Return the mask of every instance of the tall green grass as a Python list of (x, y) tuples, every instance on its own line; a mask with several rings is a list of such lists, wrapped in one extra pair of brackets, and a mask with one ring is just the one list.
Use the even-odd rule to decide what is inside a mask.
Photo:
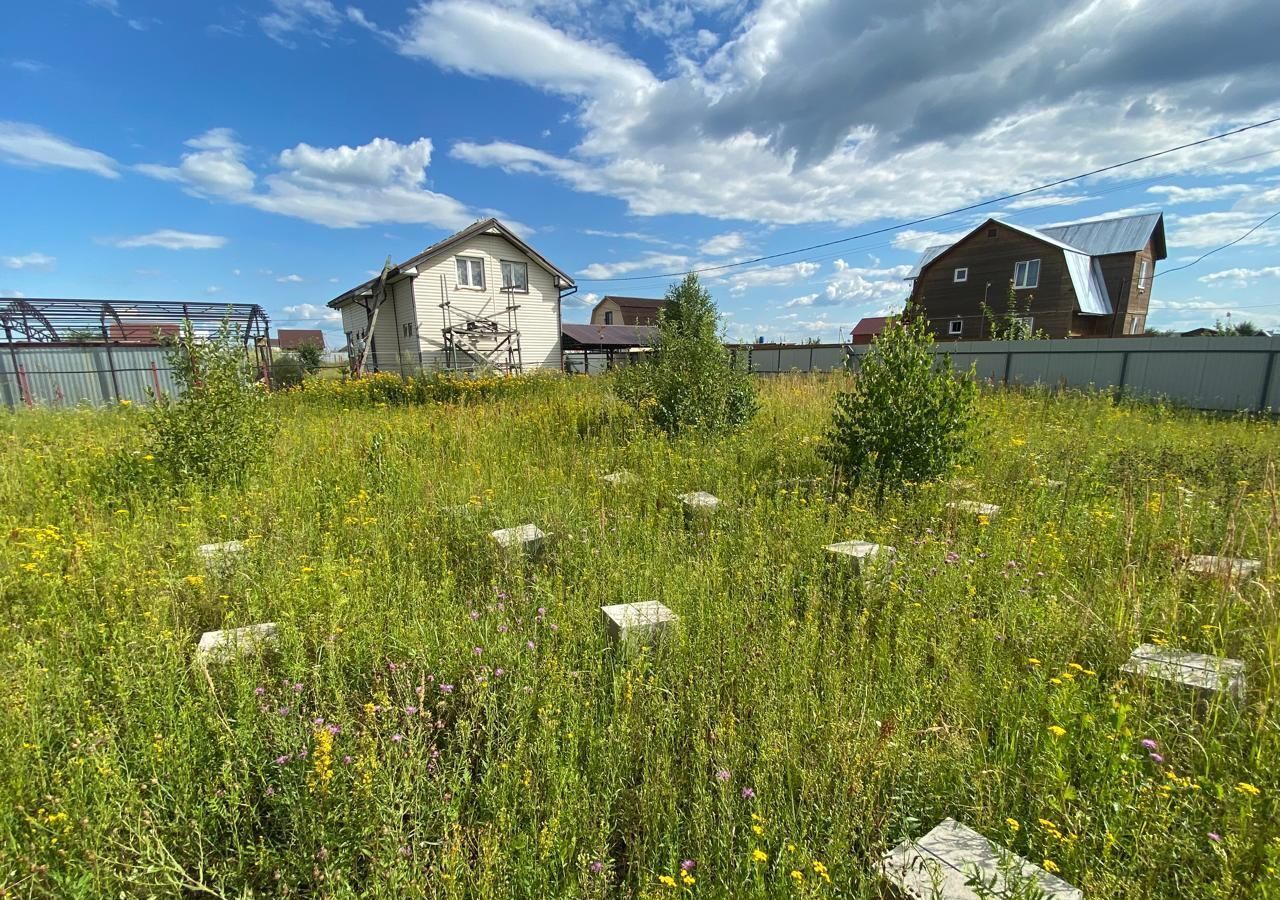
[[(1098, 897), (1280, 897), (1280, 756), (1276, 426), (1076, 395), (986, 394), (975, 460), (948, 479), (875, 510), (867, 496), (831, 499), (817, 449), (840, 379), (790, 376), (762, 382), (762, 410), (748, 431), (716, 439), (654, 437), (596, 381), (574, 380), (420, 406), (369, 405), (334, 393), (273, 399), (281, 430), (270, 460), (245, 490), (164, 496), (101, 486), (112, 457), (139, 444), (135, 411), (22, 413), (0, 423), (0, 885), (13, 896), (730, 897), (882, 897), (874, 865), (887, 848), (951, 815)], [(1242, 704), (1122, 679), (1118, 669), (1140, 641), (1245, 659), (1249, 688)], [(650, 651), (620, 652), (604, 639), (599, 606), (652, 598), (681, 616), (671, 637)], [(201, 673), (191, 661), (201, 631), (265, 621), (281, 624), (279, 654)], [(1178, 561), (1193, 551), (1262, 558), (1263, 577), (1235, 585), (1189, 577)], [(898, 547), (897, 563), (855, 576), (824, 558), (823, 545), (857, 537)], [(489, 544), (489, 530), (532, 521), (554, 536), (540, 559), (504, 558)], [(204, 572), (196, 545), (246, 538), (244, 561), (225, 577)], [(675, 495), (705, 489), (723, 499), (716, 518), (687, 523)], [(987, 524), (945, 509), (953, 498), (1000, 503), (1004, 513)], [(598, 476), (624, 468), (638, 479), (611, 489)]]

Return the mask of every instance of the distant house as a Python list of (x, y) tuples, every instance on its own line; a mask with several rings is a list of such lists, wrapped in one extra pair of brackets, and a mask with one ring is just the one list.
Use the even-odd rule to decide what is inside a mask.
[(278, 329), (276, 338), (269, 339), (272, 349), (287, 351), (295, 351), (308, 344), (318, 346), (323, 352), (325, 348), (325, 339), (322, 331), (318, 329)]
[(108, 339), (113, 342), (120, 342), (157, 345), (179, 336), (182, 330), (182, 324), (174, 322), (130, 322), (121, 324), (111, 324), (108, 328)]
[(1140, 335), (1144, 332), (1156, 262), (1167, 257), (1162, 213), (1084, 221), (1034, 230), (991, 218), (953, 244), (927, 248), (908, 279), (912, 281), (911, 303), (924, 311), (938, 339), (982, 339), (989, 336), (990, 325), (982, 311), (983, 302), (998, 315), (1005, 312), (1011, 284), (1020, 301), (1030, 299), (1029, 325), (1053, 338)]
[(851, 343), (858, 345), (870, 344), (883, 330), (890, 317), (863, 317), (854, 327), (851, 333)]
[(661, 311), (667, 304), (667, 300), (614, 296), (605, 296), (593, 308), (589, 322), (594, 325), (618, 325), (639, 326), (656, 325)]
[(415, 371), (421, 369), (494, 369), (509, 371), (561, 367), (561, 297), (576, 288), (575, 281), (495, 218), (481, 220), (390, 269), (386, 284), (385, 301), (378, 305), (377, 278), (366, 281), (330, 300), (327, 306), (341, 311), (343, 328), (353, 359), (365, 350), (365, 369), (371, 371)]

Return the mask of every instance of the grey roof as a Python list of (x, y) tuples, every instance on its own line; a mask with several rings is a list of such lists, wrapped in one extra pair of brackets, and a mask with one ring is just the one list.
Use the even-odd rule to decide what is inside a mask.
[(646, 346), (651, 343), (657, 332), (657, 326), (604, 325), (564, 323), (562, 327), (562, 335), (568, 344), (574, 344), (581, 348), (626, 348)]
[(1155, 233), (1157, 241), (1156, 259), (1165, 259), (1166, 253), (1162, 213), (1157, 212), (1118, 218), (1098, 219), (1040, 228), (1039, 232), (1092, 256), (1142, 251)]
[(924, 266), (931, 262), (937, 257), (947, 250), (952, 245), (948, 244), (941, 244), (928, 247), (924, 250), (919, 260), (904, 280), (911, 280), (917, 277)]

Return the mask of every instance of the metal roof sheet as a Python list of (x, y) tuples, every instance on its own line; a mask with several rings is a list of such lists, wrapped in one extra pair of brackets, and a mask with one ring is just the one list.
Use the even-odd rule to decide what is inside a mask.
[(606, 348), (626, 348), (646, 346), (651, 343), (657, 331), (656, 326), (606, 325), (563, 323), (562, 328), (562, 336), (569, 341), (583, 347)]
[[(1158, 226), (1162, 226), (1162, 213), (1156, 212), (1126, 217), (1098, 219), (1064, 224), (1038, 229), (1041, 233), (1092, 256), (1142, 251), (1146, 246)], [(1161, 229), (1157, 258), (1164, 258), (1163, 233)]]
[(919, 260), (904, 280), (910, 280), (916, 278), (924, 267), (952, 246), (948, 244), (930, 246), (924, 250)]

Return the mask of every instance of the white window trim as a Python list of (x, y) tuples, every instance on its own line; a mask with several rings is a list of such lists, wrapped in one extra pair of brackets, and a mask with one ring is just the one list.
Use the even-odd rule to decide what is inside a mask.
[[(483, 257), (468, 256), (459, 254), (455, 258), (455, 277), (459, 274), (456, 270), (460, 261), (477, 262), (480, 264), (480, 284), (476, 285), (457, 279), (457, 285), (458, 289), (484, 291), (485, 289), (485, 279), (486, 275), (484, 261)], [(468, 280), (472, 272), (471, 266), (467, 265)]]
[(953, 283), (965, 283), (968, 279), (968, 267), (958, 267), (954, 269), (953, 278)]
[(1028, 332), (1034, 332), (1034, 316), (1023, 316), (1021, 317), (1015, 317), (1013, 321), (1023, 324)]
[(948, 330), (948, 334), (952, 336), (958, 336), (963, 334), (963, 319), (959, 318), (949, 320)]
[(502, 271), (503, 265), (523, 266), (525, 275), (524, 280), (525, 284), (524, 288), (508, 288), (504, 283), (501, 289), (504, 292), (510, 290), (515, 293), (525, 294), (529, 293), (529, 266), (526, 261), (510, 260), (500, 260), (500, 273), (505, 283), (505, 275)]
[(1140, 263), (1137, 288), (1139, 292), (1145, 292), (1147, 285), (1148, 260), (1142, 259)]
[[(1041, 259), (1035, 259), (1018, 261), (1015, 265), (1014, 276), (1014, 290), (1025, 290), (1037, 288), (1039, 279)], [(1023, 284), (1018, 284), (1018, 273), (1019, 267), (1024, 267), (1024, 273), (1029, 272), (1032, 263), (1036, 264), (1036, 278), (1034, 282)]]

